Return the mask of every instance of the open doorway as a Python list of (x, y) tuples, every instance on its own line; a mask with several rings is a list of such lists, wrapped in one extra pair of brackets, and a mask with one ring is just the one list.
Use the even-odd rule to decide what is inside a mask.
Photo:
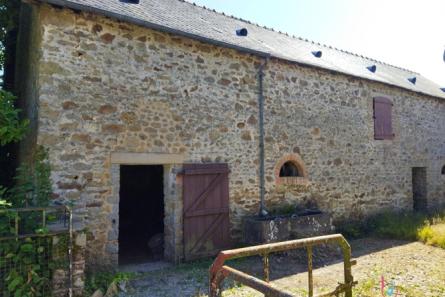
[(413, 210), (417, 212), (423, 212), (427, 210), (427, 178), (426, 167), (413, 167), (412, 170), (412, 180), (413, 202)]
[(119, 231), (119, 264), (129, 264), (140, 263), (159, 260), (163, 258), (164, 248), (164, 201), (163, 178), (163, 166), (159, 165), (121, 165), (120, 170)]

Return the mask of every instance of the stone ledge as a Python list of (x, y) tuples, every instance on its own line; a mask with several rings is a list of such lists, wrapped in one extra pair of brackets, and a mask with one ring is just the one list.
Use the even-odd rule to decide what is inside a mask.
[(112, 164), (137, 165), (152, 165), (175, 164), (182, 164), (184, 161), (184, 156), (180, 154), (175, 154), (153, 153), (111, 153), (110, 159)]

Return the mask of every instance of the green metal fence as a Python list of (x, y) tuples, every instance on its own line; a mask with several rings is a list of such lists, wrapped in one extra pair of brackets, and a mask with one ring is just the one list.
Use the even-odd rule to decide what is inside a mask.
[(67, 207), (61, 206), (60, 207), (38, 208), (0, 209), (0, 296), (11, 297), (30, 296), (34, 297), (47, 296), (71, 296), (72, 280), (72, 213)]

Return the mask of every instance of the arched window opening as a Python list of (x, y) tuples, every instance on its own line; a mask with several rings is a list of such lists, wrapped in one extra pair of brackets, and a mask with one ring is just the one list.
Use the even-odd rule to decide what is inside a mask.
[(288, 161), (289, 162), (284, 163), (280, 169), (279, 177), (296, 177), (300, 176), (299, 170), (298, 169), (296, 165), (292, 162)]
[(274, 170), (275, 181), (276, 185), (286, 185), (290, 186), (297, 185), (308, 185), (309, 183), (308, 174), (306, 169), (304, 163), (299, 155), (294, 153), (295, 154), (288, 154), (283, 156), (277, 161), (275, 165)]

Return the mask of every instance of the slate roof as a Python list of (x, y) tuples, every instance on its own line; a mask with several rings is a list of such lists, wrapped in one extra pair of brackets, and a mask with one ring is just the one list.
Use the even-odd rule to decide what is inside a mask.
[[(78, 10), (96, 13), (162, 31), (169, 32), (226, 47), (232, 48), (265, 56), (269, 56), (290, 61), (322, 68), (403, 88), (437, 97), (445, 98), (445, 93), (438, 85), (417, 73), (352, 53), (291, 36), (236, 18), (181, 0), (140, 0), (140, 4), (132, 4), (125, 0), (38, 0), (44, 2)], [(242, 37), (236, 35), (234, 31), (245, 27), (248, 31), (248, 36)], [(313, 55), (312, 51), (322, 51), (322, 55), (319, 59)], [(366, 67), (376, 65), (375, 73), (371, 72)], [(407, 79), (416, 77), (416, 84), (412, 83)]]

